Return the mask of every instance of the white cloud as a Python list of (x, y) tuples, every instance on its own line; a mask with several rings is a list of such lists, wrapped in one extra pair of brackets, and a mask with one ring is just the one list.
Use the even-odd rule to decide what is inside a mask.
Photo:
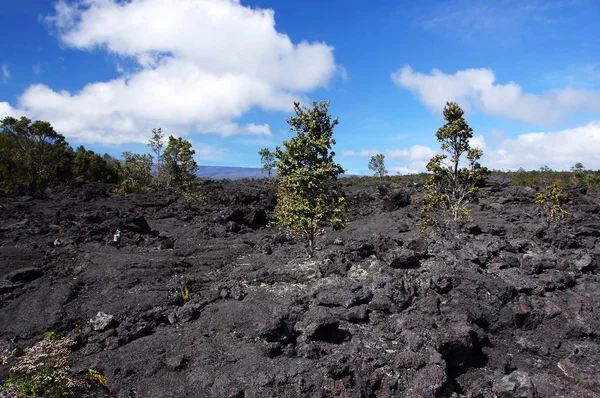
[(496, 148), (484, 154), (482, 161), (486, 166), (495, 168), (516, 170), (520, 167), (527, 169), (538, 169), (545, 164), (553, 169), (560, 170), (569, 170), (575, 163), (580, 162), (590, 169), (600, 169), (600, 158), (597, 151), (600, 147), (600, 121), (594, 121), (587, 124), (570, 129), (554, 132), (539, 132), (520, 135), (513, 139), (506, 139)]
[(426, 171), (427, 162), (412, 162), (404, 166), (393, 166), (389, 167), (389, 175), (398, 175), (416, 174), (421, 173)]
[(476, 136), (473, 136), (469, 142), (471, 147), (474, 148), (478, 148), (484, 151), (485, 152), (487, 148), (484, 136), (480, 135)]
[(342, 151), (341, 156), (348, 157), (369, 157), (374, 156), (382, 152), (373, 149), (373, 150), (364, 149), (359, 151), (347, 150)]
[(272, 136), (269, 125), (267, 124), (258, 125), (251, 123), (241, 126), (236, 123), (230, 122), (225, 122), (210, 124), (200, 124), (196, 126), (196, 130), (201, 133), (216, 133), (226, 137), (238, 134)]
[(379, 151), (374, 149), (365, 149), (358, 151), (346, 150), (341, 153), (342, 156), (349, 157), (370, 157), (380, 153), (384, 154), (386, 158), (404, 161), (419, 161), (428, 160), (437, 152), (428, 146), (418, 145), (414, 145), (407, 149), (388, 149), (383, 151)]
[(23, 115), (18, 111), (19, 110), (13, 108), (9, 103), (5, 102), (0, 102), (0, 120), (8, 116), (18, 118)]
[(386, 151), (386, 156), (392, 159), (396, 159), (406, 161), (419, 161), (428, 160), (437, 152), (431, 148), (427, 146), (419, 145), (414, 145), (408, 149), (404, 150), (399, 149)]
[[(516, 170), (521, 167), (527, 170), (536, 170), (545, 165), (555, 170), (569, 170), (577, 162), (583, 163), (586, 168), (596, 170), (600, 169), (600, 158), (597, 152), (600, 147), (600, 119), (574, 128), (552, 132), (535, 132), (522, 134), (510, 139), (504, 139), (499, 142), (493, 137), (491, 145), (486, 142), (485, 138), (481, 135), (473, 137), (470, 143), (472, 147), (477, 147), (485, 151), (480, 162), (483, 166), (493, 169)], [(424, 146), (414, 146), (408, 149), (399, 149), (392, 151), (383, 151), (386, 156), (386, 164), (391, 174), (406, 174), (424, 172), (428, 161), (439, 150)], [(343, 151), (342, 156), (359, 157), (368, 157), (381, 152), (376, 150), (362, 150), (360, 151)]]
[[(294, 102), (316, 88), (325, 86), (342, 68), (335, 63), (332, 47), (322, 43), (292, 43), (287, 35), (276, 32), (274, 11), (245, 7), (237, 0), (139, 0), (128, 2), (113, 0), (97, 0), (67, 1), (61, 0), (55, 6), (55, 13), (46, 19), (64, 45), (73, 49), (106, 51), (128, 62), (117, 62), (120, 77), (109, 81), (90, 83), (78, 92), (55, 91), (44, 85), (32, 85), (19, 98), (18, 106), (29, 114), (52, 123), (56, 129), (68, 137), (74, 137), (84, 142), (146, 142), (147, 134), (139, 132), (157, 126), (174, 128), (184, 134), (190, 125), (200, 128), (200, 132), (211, 132), (226, 136), (238, 134), (271, 135), (269, 125), (251, 123), (239, 127), (235, 120), (252, 109), (291, 111)], [(129, 70), (122, 66), (131, 64), (132, 59), (135, 67)]]
[(415, 72), (408, 64), (391, 74), (393, 82), (398, 86), (414, 92), (422, 103), (434, 112), (440, 113), (447, 101), (454, 101), (459, 103), (463, 109), (478, 108), (488, 114), (540, 125), (547, 125), (563, 121), (569, 114), (579, 111), (587, 111), (600, 114), (600, 91), (566, 88), (549, 91), (542, 95), (537, 95), (523, 92), (522, 88), (515, 82), (510, 82), (503, 84), (496, 83), (496, 79), (493, 71), (489, 69), (469, 69), (458, 71), (454, 74), (446, 74), (437, 69), (432, 70), (430, 74)]
[(1, 73), (2, 79), (1, 79), (3, 83), (7, 82), (11, 75), (10, 71), (7, 66), (8, 65), (2, 64), (0, 68), (1, 69)]

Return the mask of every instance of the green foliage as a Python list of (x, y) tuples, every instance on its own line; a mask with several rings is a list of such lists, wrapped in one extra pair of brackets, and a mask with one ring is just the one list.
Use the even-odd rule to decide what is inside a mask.
[[(470, 215), (466, 205), (477, 201), (478, 195), (477, 181), (483, 176), (486, 171), (478, 162), (483, 154), (483, 150), (470, 147), (470, 140), (473, 136), (472, 130), (463, 117), (464, 111), (455, 103), (449, 101), (443, 109), (444, 118), (448, 122), (437, 131), (436, 136), (441, 145), (442, 151), (447, 153), (435, 155), (428, 163), (427, 170), (432, 174), (424, 187), (430, 192), (423, 197), (421, 211), (425, 213), (439, 211), (448, 212), (454, 221)], [(461, 167), (461, 161), (464, 157), (467, 162), (466, 166)]]
[(555, 183), (546, 187), (546, 192), (538, 192), (535, 203), (546, 211), (549, 215), (550, 219), (559, 220), (569, 216), (569, 214), (563, 207), (568, 200), (568, 196), (563, 192), (563, 188)]
[(383, 177), (387, 174), (387, 170), (385, 167), (384, 160), (385, 156), (382, 154), (377, 154), (373, 156), (372, 156), (369, 162), (368, 167), (370, 170), (374, 171), (374, 175), (379, 177)]
[(515, 172), (497, 173), (507, 175), (512, 177), (512, 184), (516, 186), (547, 186), (556, 183), (562, 186), (584, 186), (589, 191), (600, 191), (600, 172), (585, 169), (582, 163), (576, 163), (571, 169), (571, 171), (558, 171), (552, 170), (548, 167), (544, 166), (538, 170), (527, 171), (521, 168)]
[(164, 165), (164, 172), (170, 185), (184, 186), (195, 180), (197, 176), (198, 167), (196, 162), (193, 157), (195, 153), (190, 142), (181, 138), (176, 138), (169, 136), (168, 144), (162, 156), (162, 160)]
[(42, 121), (33, 122), (24, 116), (19, 119), (7, 117), (0, 122), (0, 179), (6, 191), (10, 191), (20, 183), (24, 182), (29, 183), (34, 190), (44, 190), (50, 183), (67, 181), (73, 178), (72, 169), (73, 171), (74, 154), (64, 137), (56, 132), (48, 122)]
[(582, 163), (577, 162), (571, 169), (572, 177), (573, 184), (582, 186), (586, 187), (588, 191), (600, 191), (600, 174), (596, 173), (586, 170)]
[(395, 175), (388, 175), (383, 177), (369, 176), (353, 176), (343, 177), (340, 181), (347, 185), (366, 185), (373, 184), (380, 185), (383, 181), (391, 183), (392, 185), (398, 187), (403, 184), (423, 184), (429, 179), (430, 175), (426, 173), (419, 173), (417, 174)]
[(184, 286), (180, 287), (179, 286), (178, 292), (183, 303), (189, 301), (190, 297), (190, 293), (188, 288)]
[(283, 142), (284, 148), (276, 147), (278, 188), (277, 193), (278, 201), (275, 210), (275, 217), (280, 225), (286, 230), (304, 237), (308, 244), (309, 256), (313, 253), (315, 236), (322, 227), (330, 223), (335, 230), (346, 227), (347, 202), (335, 187), (338, 176), (344, 172), (342, 166), (334, 162), (335, 153), (331, 150), (336, 141), (332, 138), (333, 130), (338, 123), (337, 118), (332, 120), (328, 112), (329, 102), (312, 102), (312, 108), (294, 103), (295, 115), (286, 121), (297, 136)]
[(86, 376), (92, 383), (105, 388), (107, 387), (107, 381), (106, 377), (96, 370), (91, 368), (87, 370), (87, 372)]
[(114, 161), (110, 161), (111, 157), (107, 154), (102, 157), (90, 150), (86, 150), (83, 146), (79, 146), (75, 151), (74, 170), (75, 178), (86, 182), (95, 181), (112, 182), (114, 183), (119, 181), (119, 168), (115, 165), (119, 163)]
[(116, 192), (123, 195), (147, 192), (152, 181), (151, 170), (152, 159), (150, 155), (145, 155), (133, 154), (128, 151), (122, 154), (124, 161), (122, 165), (122, 178), (121, 183), (116, 190)]
[(271, 152), (268, 148), (264, 148), (259, 151), (259, 153), (261, 160), (262, 167), (261, 169), (267, 172), (269, 177), (271, 177), (271, 172), (273, 168), (274, 168), (276, 163), (275, 160), (275, 153)]

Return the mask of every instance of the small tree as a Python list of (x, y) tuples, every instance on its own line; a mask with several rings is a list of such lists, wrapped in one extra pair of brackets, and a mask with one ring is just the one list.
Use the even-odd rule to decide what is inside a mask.
[(152, 161), (151, 156), (146, 154), (142, 155), (132, 153), (128, 151), (122, 154), (124, 161), (122, 165), (122, 179), (119, 188), (117, 188), (116, 192), (123, 195), (127, 194), (147, 192), (152, 181), (151, 169)]
[(369, 162), (368, 167), (370, 170), (374, 171), (374, 175), (379, 177), (383, 177), (387, 174), (387, 170), (385, 167), (384, 160), (385, 156), (382, 154), (377, 154), (373, 156), (372, 156)]
[(152, 130), (152, 134), (150, 139), (148, 145), (151, 149), (154, 155), (152, 156), (153, 162), (153, 175), (160, 180), (162, 165), (161, 151), (164, 144), (164, 135), (161, 128), (155, 129)]
[(259, 151), (259, 154), (261, 158), (262, 170), (267, 172), (269, 177), (271, 177), (271, 172), (272, 170), (275, 166), (275, 153), (271, 152), (268, 148), (264, 148)]
[[(469, 215), (466, 205), (478, 201), (478, 189), (476, 184), (486, 171), (478, 162), (484, 152), (480, 149), (471, 148), (469, 142), (473, 135), (472, 130), (463, 117), (464, 111), (454, 102), (448, 102), (444, 108), (443, 113), (447, 123), (437, 131), (436, 136), (441, 145), (442, 151), (447, 153), (435, 155), (428, 163), (427, 170), (432, 174), (424, 187), (430, 192), (423, 197), (421, 212), (425, 213), (437, 210), (449, 212), (454, 221)], [(466, 158), (467, 166), (460, 167), (461, 157)]]
[(290, 140), (283, 141), (283, 149), (276, 147), (278, 188), (277, 193), (278, 201), (275, 210), (275, 217), (284, 229), (304, 237), (307, 241), (309, 257), (313, 254), (315, 237), (320, 229), (327, 224), (331, 224), (335, 230), (346, 227), (347, 202), (334, 185), (338, 178), (345, 170), (333, 160), (335, 153), (331, 150), (336, 141), (332, 138), (333, 130), (338, 123), (337, 118), (332, 119), (328, 112), (329, 102), (312, 102), (313, 107), (301, 106), (298, 102), (294, 104), (295, 115), (286, 121), (297, 135)]
[(196, 161), (194, 160), (195, 150), (192, 149), (192, 144), (188, 141), (181, 138), (176, 138), (169, 136), (168, 144), (162, 156), (165, 172), (170, 183), (182, 186), (188, 185), (196, 179), (198, 168)]

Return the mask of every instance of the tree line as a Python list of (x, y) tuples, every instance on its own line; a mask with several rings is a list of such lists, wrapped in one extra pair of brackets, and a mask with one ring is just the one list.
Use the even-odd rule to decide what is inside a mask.
[(172, 187), (188, 194), (193, 193), (195, 180), (198, 167), (193, 157), (195, 153), (189, 141), (170, 136), (166, 143), (161, 129), (153, 129), (148, 145), (152, 154), (135, 154), (131, 152), (122, 152), (122, 162), (107, 154), (101, 155), (87, 149), (82, 145), (73, 150), (63, 135), (56, 132), (48, 121), (32, 121), (26, 117), (19, 118), (6, 117), (0, 121), (0, 186), (4, 192), (10, 192), (19, 187), (24, 187), (31, 191), (42, 191), (57, 184), (79, 181), (84, 182), (104, 182), (117, 184), (116, 192), (122, 194), (142, 193), (153, 187)]

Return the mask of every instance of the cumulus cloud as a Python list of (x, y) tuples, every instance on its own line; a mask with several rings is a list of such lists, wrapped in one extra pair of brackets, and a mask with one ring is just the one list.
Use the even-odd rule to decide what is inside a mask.
[(415, 72), (408, 64), (391, 74), (392, 81), (400, 87), (411, 91), (416, 94), (420, 101), (434, 112), (440, 113), (447, 101), (456, 101), (465, 109), (476, 108), (480, 109), (487, 114), (540, 125), (549, 125), (563, 121), (570, 114), (580, 111), (587, 111), (600, 114), (600, 92), (591, 90), (575, 89), (570, 87), (548, 91), (542, 95), (537, 95), (524, 92), (518, 84), (512, 81), (505, 84), (496, 83), (496, 78), (493, 71), (485, 68), (460, 70), (453, 74), (447, 74), (437, 69), (432, 70), (430, 74)]
[(472, 136), (474, 137), (470, 140), (470, 146), (473, 148), (478, 148), (484, 151), (485, 152), (487, 148), (487, 145), (486, 145), (484, 136), (480, 135), (476, 136)]
[(369, 157), (374, 156), (380, 153), (381, 153), (381, 151), (365, 149), (359, 151), (347, 150), (342, 151), (341, 156), (348, 157)]
[(251, 123), (241, 126), (236, 123), (227, 121), (225, 122), (210, 124), (200, 124), (196, 126), (196, 130), (201, 133), (216, 133), (226, 137), (239, 134), (272, 136), (269, 125), (267, 124), (258, 125)]
[[(523, 134), (497, 142), (492, 131), (492, 142), (488, 144), (483, 135), (473, 137), (470, 143), (472, 147), (476, 147), (485, 151), (480, 164), (492, 169), (515, 170), (521, 167), (527, 170), (536, 170), (545, 165), (555, 170), (569, 170), (575, 163), (580, 162), (589, 169), (600, 169), (600, 159), (597, 152), (600, 147), (600, 121), (595, 121), (570, 129), (551, 132), (535, 132)], [(386, 157), (386, 164), (391, 174), (406, 174), (424, 172), (428, 161), (433, 155), (439, 152), (438, 148), (416, 145), (408, 149), (401, 149), (382, 151), (375, 150), (343, 151), (342, 156), (366, 158), (378, 153), (384, 153)]]
[(413, 161), (411, 162), (428, 160), (437, 152), (428, 146), (418, 145), (414, 145), (407, 149), (388, 149), (383, 151), (379, 151), (374, 149), (365, 149), (358, 151), (346, 150), (342, 151), (341, 155), (347, 157), (370, 157), (380, 153), (384, 154), (386, 158), (404, 161)]
[[(90, 83), (77, 92), (55, 91), (44, 85), (32, 85), (19, 98), (18, 106), (29, 114), (49, 121), (66, 136), (74, 136), (83, 141), (126, 142), (147, 140), (137, 132), (153, 126), (170, 126), (184, 133), (191, 126), (204, 133), (213, 133), (229, 136), (235, 134), (271, 135), (268, 125), (252, 123), (240, 126), (234, 121), (251, 109), (290, 111), (294, 102), (312, 90), (326, 85), (342, 68), (336, 65), (332, 47), (324, 43), (292, 42), (289, 37), (275, 30), (275, 19), (273, 10), (245, 7), (237, 0), (137, 0), (126, 2), (115, 0), (93, 0), (67, 1), (61, 0), (55, 6), (55, 12), (45, 19), (64, 46), (75, 49), (105, 51), (127, 62), (119, 62), (119, 77), (109, 81)], [(133, 68), (122, 67), (133, 64)]]
[(18, 117), (22, 116), (17, 109), (14, 109), (9, 103), (5, 102), (0, 102), (0, 119), (3, 119), (4, 117), (8, 117), (8, 116), (17, 118)]
[(506, 139), (491, 151), (484, 155), (486, 166), (495, 168), (516, 170), (520, 167), (527, 169), (537, 169), (546, 164), (553, 169), (560, 170), (569, 170), (575, 163), (580, 162), (590, 169), (600, 169), (600, 159), (597, 154), (600, 147), (600, 121), (594, 121), (587, 124), (570, 129), (553, 132), (539, 132), (520, 135), (513, 139)]
[(11, 75), (10, 71), (7, 66), (8, 65), (2, 64), (0, 68), (1, 74), (1, 79), (4, 84), (9, 79)]

